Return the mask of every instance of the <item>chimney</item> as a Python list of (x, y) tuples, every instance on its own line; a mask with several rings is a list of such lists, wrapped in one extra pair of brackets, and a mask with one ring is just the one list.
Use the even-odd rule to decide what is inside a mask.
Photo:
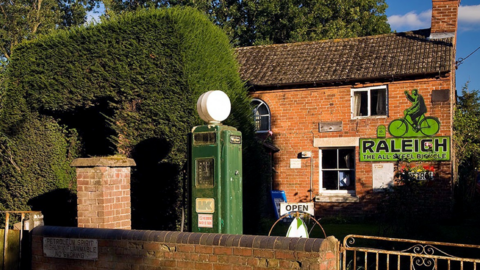
[(456, 36), (455, 35), (457, 28), (458, 15), (458, 11), (460, 0), (432, 0), (432, 12), (431, 29), (431, 33), (430, 38), (443, 38)]

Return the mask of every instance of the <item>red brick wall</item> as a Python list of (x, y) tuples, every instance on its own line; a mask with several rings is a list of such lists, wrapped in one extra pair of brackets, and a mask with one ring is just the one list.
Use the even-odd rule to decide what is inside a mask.
[(432, 0), (432, 13), (431, 32), (433, 33), (452, 32), (456, 32), (457, 27), (458, 9), (460, 2), (459, 0)]
[[(271, 268), (286, 269), (306, 269), (337, 270), (339, 243), (333, 236), (326, 239), (310, 239), (240, 235), (205, 234), (158, 231), (140, 231), (97, 229), (54, 227), (36, 227), (32, 233), (32, 270), (47, 270), (63, 269), (75, 270), (86, 269), (201, 269), (215, 270), (254, 269), (267, 269)], [(64, 238), (98, 239), (98, 260), (78, 260), (53, 258), (45, 257), (43, 251), (43, 237)]]
[[(273, 143), (281, 150), (274, 154), (275, 169), (274, 180), (274, 189), (285, 190), (288, 201), (293, 202), (305, 201), (309, 200), (310, 178), (310, 159), (302, 159), (302, 169), (290, 169), (290, 159), (296, 158), (301, 151), (311, 151), (313, 155), (313, 196), (319, 193), (319, 148), (313, 146), (314, 139), (323, 138), (355, 137), (364, 138), (375, 138), (377, 126), (382, 125), (387, 127), (392, 120), (403, 117), (403, 111), (412, 105), (406, 98), (404, 92), (416, 88), (424, 98), (428, 111), (426, 115), (438, 117), (441, 123), (441, 128), (437, 136), (452, 136), (452, 111), (454, 99), (451, 78), (447, 76), (440, 79), (436, 78), (371, 84), (360, 84), (341, 86), (257, 91), (251, 93), (251, 97), (261, 99), (267, 103), (271, 112), (271, 128), (273, 132)], [(375, 86), (387, 85), (388, 89), (388, 117), (356, 119), (351, 119), (351, 89)], [(360, 199), (360, 205), (367, 194), (372, 193), (372, 162), (359, 162), (359, 150), (356, 146), (356, 194)], [(451, 197), (451, 162), (442, 162), (433, 164), (438, 174), (436, 178), (439, 188), (445, 191), (447, 197)], [(318, 128), (319, 122), (332, 122), (341, 120), (343, 127), (342, 131), (334, 132), (319, 132)], [(450, 90), (449, 101), (432, 103), (431, 97), (434, 90)], [(338, 209), (352, 204), (327, 204), (326, 207), (334, 206)], [(360, 206), (348, 206), (353, 209), (371, 209), (369, 205)]]
[(77, 179), (77, 209), (78, 227), (95, 228), (131, 229), (131, 215), (130, 182), (131, 170), (130, 166), (134, 166), (133, 160), (124, 158), (108, 157), (100, 158), (82, 158), (74, 160), (72, 166), (76, 167)]
[(121, 168), (95, 167), (93, 168), (77, 168), (77, 179), (78, 227), (97, 228), (107, 228), (130, 229), (131, 225), (130, 178), (130, 168)]

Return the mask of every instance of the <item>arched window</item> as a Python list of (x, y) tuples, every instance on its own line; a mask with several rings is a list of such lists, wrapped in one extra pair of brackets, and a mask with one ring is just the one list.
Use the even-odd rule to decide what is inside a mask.
[(259, 99), (253, 99), (251, 103), (253, 110), (254, 119), (255, 123), (255, 128), (256, 132), (261, 133), (270, 131), (270, 111), (268, 105), (263, 101)]

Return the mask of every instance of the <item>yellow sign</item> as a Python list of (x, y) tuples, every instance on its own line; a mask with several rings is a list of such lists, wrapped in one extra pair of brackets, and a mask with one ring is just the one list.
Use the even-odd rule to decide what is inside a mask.
[(199, 213), (214, 213), (215, 211), (215, 200), (212, 198), (197, 198), (196, 201), (196, 212)]

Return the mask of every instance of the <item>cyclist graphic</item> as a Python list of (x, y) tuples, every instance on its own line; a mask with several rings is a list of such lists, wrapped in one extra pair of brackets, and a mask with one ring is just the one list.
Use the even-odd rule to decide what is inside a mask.
[(420, 119), (419, 118), (427, 112), (427, 109), (423, 96), (419, 94), (417, 89), (413, 89), (412, 91), (412, 95), (410, 95), (407, 90), (404, 92), (407, 98), (411, 103), (412, 101), (412, 106), (404, 111), (404, 114), (405, 118), (410, 117), (411, 121), (413, 124), (414, 129), (420, 129), (418, 123)]
[(414, 89), (411, 91), (411, 95), (406, 91), (404, 92), (407, 98), (413, 104), (408, 109), (404, 110), (404, 117), (402, 118), (393, 120), (389, 125), (388, 128), (389, 133), (394, 137), (398, 137), (411, 136), (415, 137), (420, 135), (420, 133), (426, 136), (433, 136), (439, 132), (440, 128), (440, 123), (438, 118), (430, 116), (425, 116), (427, 109), (423, 96), (418, 93), (418, 89)]

